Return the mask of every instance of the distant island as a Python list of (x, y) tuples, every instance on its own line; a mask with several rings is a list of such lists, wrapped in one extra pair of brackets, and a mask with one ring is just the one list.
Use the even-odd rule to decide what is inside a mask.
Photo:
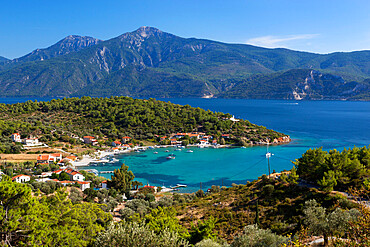
[(38, 97), (109, 96), (154, 97), (158, 98), (173, 97), (273, 99), (316, 100), (370, 100), (370, 51), (342, 52), (327, 54), (319, 54), (282, 49), (271, 49), (241, 44), (228, 44), (209, 40), (190, 38), (182, 38), (151, 27), (142, 27), (133, 32), (125, 33), (115, 38), (104, 41), (93, 38), (72, 35), (45, 49), (37, 49), (22, 57), (11, 60), (0, 57), (0, 97)]

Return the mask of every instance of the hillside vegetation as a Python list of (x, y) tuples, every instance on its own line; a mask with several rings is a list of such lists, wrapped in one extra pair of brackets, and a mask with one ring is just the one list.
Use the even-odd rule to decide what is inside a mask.
[(69, 141), (74, 136), (92, 135), (109, 144), (114, 140), (127, 136), (139, 141), (147, 140), (153, 142), (158, 142), (159, 136), (170, 135), (171, 133), (201, 131), (218, 139), (223, 134), (229, 134), (231, 143), (242, 145), (270, 140), (284, 136), (284, 134), (253, 124), (246, 120), (235, 122), (229, 120), (231, 114), (216, 113), (187, 105), (183, 106), (151, 99), (147, 100), (135, 99), (126, 97), (96, 98), (85, 97), (81, 98), (59, 99), (46, 102), (34, 102), (30, 101), (11, 105), (0, 104), (0, 135), (3, 141), (1, 151), (12, 150), (18, 146), (9, 145), (11, 133), (20, 132), (24, 138), (31, 135), (42, 137), (41, 141), (55, 140)]
[(220, 97), (245, 98), (304, 99), (367, 99), (370, 94), (370, 86), (365, 80), (370, 78), (370, 51), (362, 51), (346, 53), (333, 53), (325, 55), (281, 49), (270, 49), (248, 45), (229, 44), (208, 40), (189, 38), (182, 38), (151, 27), (142, 27), (133, 32), (126, 33), (110, 40), (102, 41), (89, 37), (69, 36), (46, 49), (38, 49), (20, 58), (0, 63), (0, 96), (113, 96), (156, 97)]

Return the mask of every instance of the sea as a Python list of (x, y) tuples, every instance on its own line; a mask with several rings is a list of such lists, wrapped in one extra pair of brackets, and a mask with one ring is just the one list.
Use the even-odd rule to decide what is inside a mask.
[[(266, 151), (273, 154), (269, 160), (272, 171), (279, 172), (285, 170), (290, 170), (293, 166), (292, 162), (299, 158), (308, 149), (321, 147), (325, 150), (336, 149), (341, 151), (346, 148), (370, 146), (370, 102), (354, 101), (310, 101), (276, 100), (217, 99), (181, 98), (169, 98), (160, 100), (182, 105), (188, 105), (213, 111), (229, 113), (240, 119), (245, 119), (255, 124), (262, 125), (291, 136), (292, 142), (288, 144), (273, 146), (259, 146), (244, 148), (225, 148), (221, 149), (207, 148), (189, 148), (194, 152), (185, 152), (189, 149), (178, 151), (172, 148), (163, 148), (137, 153), (122, 154), (114, 157), (120, 161), (89, 167), (102, 171), (111, 171), (120, 167), (122, 163), (128, 165), (135, 175), (135, 179), (150, 185), (170, 187), (179, 184), (187, 185), (186, 189), (180, 187), (179, 192), (193, 192), (199, 189), (206, 190), (213, 185), (228, 186), (234, 184), (244, 184), (261, 176), (268, 173), (268, 161), (266, 157)], [(30, 100), (50, 100), (50, 98), (0, 98), (0, 103), (15, 103)], [(169, 153), (174, 154), (176, 158), (170, 160), (166, 159)], [(112, 174), (101, 174), (109, 179)]]

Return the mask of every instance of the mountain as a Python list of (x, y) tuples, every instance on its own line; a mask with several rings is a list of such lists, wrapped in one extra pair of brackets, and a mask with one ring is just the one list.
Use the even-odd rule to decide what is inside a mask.
[(229, 90), (219, 94), (219, 97), (226, 98), (244, 98), (267, 99), (294, 99), (298, 100), (305, 99), (317, 100), (328, 99), (355, 99), (360, 94), (370, 91), (370, 86), (367, 82), (360, 83), (353, 81), (345, 82), (342, 77), (329, 74), (322, 73), (316, 70), (308, 69), (293, 69), (281, 73), (277, 73), (266, 75), (260, 75), (253, 77), (248, 80), (241, 83)]
[(127, 33), (106, 41), (102, 41), (87, 37), (71, 36), (46, 49), (35, 51), (21, 58), (12, 60), (0, 72), (0, 96), (80, 96), (84, 95), (99, 96), (122, 95), (140, 97), (209, 97), (307, 99), (366, 99), (370, 94), (369, 84), (365, 81), (370, 77), (370, 51), (362, 51), (346, 53), (318, 54), (282, 49), (270, 49), (248, 45), (223, 43), (209, 40), (190, 38), (182, 38), (151, 27), (142, 27), (135, 31)]
[(8, 59), (4, 57), (0, 56), (0, 63), (8, 61), (10, 59)]
[(26, 55), (22, 57), (9, 61), (9, 63), (19, 63), (31, 61), (41, 61), (49, 59), (55, 57), (60, 56), (79, 51), (86, 48), (97, 44), (102, 41), (91, 37), (84, 36), (70, 35), (61, 40), (55, 44), (45, 49), (37, 49)]

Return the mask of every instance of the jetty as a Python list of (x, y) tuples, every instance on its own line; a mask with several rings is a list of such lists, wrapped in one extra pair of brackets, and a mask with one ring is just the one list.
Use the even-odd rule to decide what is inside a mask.
[(98, 173), (103, 174), (107, 174), (112, 173), (113, 175), (114, 171), (101, 171)]

